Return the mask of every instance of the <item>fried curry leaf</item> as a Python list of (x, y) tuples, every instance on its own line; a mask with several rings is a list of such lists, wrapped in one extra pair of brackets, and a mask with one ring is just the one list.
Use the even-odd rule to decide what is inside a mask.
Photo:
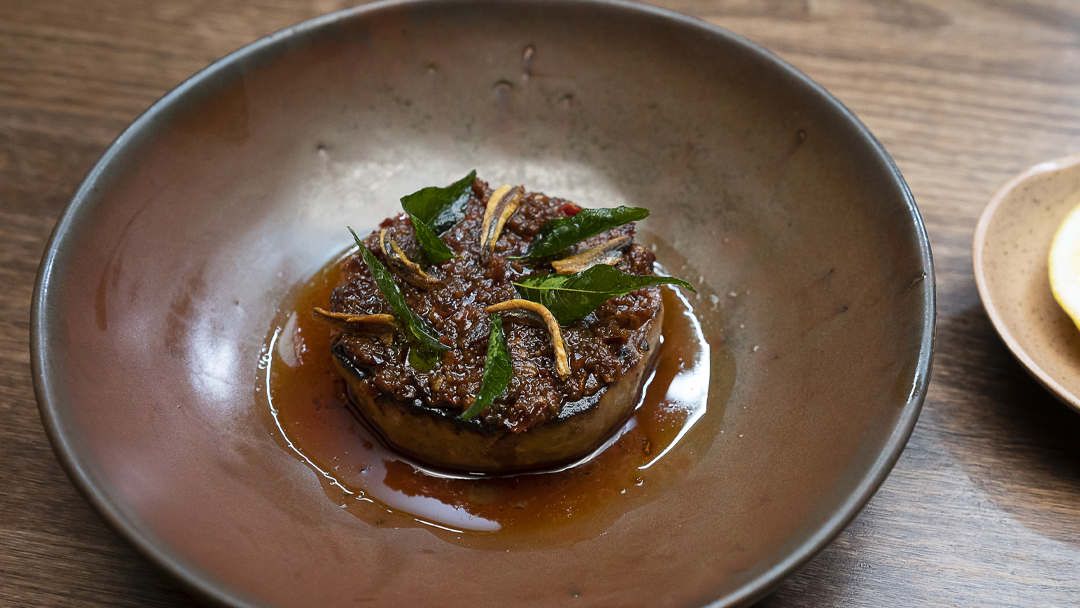
[(423, 222), (415, 218), (410, 216), (417, 239), (420, 244), (425, 258), (429, 264), (437, 264), (455, 257), (453, 253), (449, 248), (429, 226)]
[(626, 274), (611, 266), (596, 265), (583, 272), (566, 275), (550, 274), (530, 276), (513, 284), (523, 298), (542, 304), (550, 310), (560, 324), (565, 325), (583, 318), (610, 298), (617, 297), (648, 286), (667, 284), (679, 285), (696, 292), (692, 286), (683, 280), (670, 277)]
[(407, 359), (410, 366), (423, 373), (427, 373), (435, 368), (442, 358), (442, 351), (420, 346), (410, 347)]
[(584, 209), (571, 217), (550, 220), (542, 226), (524, 254), (518, 257), (526, 259), (537, 258), (555, 254), (576, 243), (632, 221), (638, 221), (648, 217), (649, 211), (643, 208), (621, 206), (616, 208)]
[(402, 207), (410, 216), (430, 226), (436, 233), (441, 234), (464, 217), (465, 205), (469, 199), (470, 191), (476, 177), (476, 171), (472, 170), (466, 177), (446, 187), (427, 187), (401, 198)]
[(497, 314), (493, 314), (491, 318), (489, 342), (483, 377), (476, 399), (465, 412), (461, 415), (461, 419), (467, 421), (479, 414), (489, 407), (497, 397), (503, 393), (508, 385), (512, 376), (512, 363), (510, 354), (507, 348), (503, 332), (501, 317)]
[(388, 301), (398, 317), (402, 320), (410, 336), (416, 341), (425, 347), (441, 351), (447, 351), (451, 349), (440, 342), (438, 333), (427, 324), (424, 320), (409, 309), (403, 294), (394, 280), (392, 275), (383, 265), (363, 244), (360, 239), (350, 226), (349, 230), (361, 252), (362, 257), (378, 287)]
[(465, 177), (447, 187), (428, 187), (400, 198), (402, 207), (409, 216), (418, 240), (429, 263), (436, 264), (454, 257), (453, 253), (438, 237), (464, 217), (465, 209), (476, 174), (474, 170)]

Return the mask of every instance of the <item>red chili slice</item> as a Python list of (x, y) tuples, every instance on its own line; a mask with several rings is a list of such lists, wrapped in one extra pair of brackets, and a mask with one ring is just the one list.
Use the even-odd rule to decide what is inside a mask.
[(566, 215), (566, 216), (571, 217), (579, 213), (582, 209), (581, 207), (573, 203), (568, 203), (560, 207), (560, 211)]

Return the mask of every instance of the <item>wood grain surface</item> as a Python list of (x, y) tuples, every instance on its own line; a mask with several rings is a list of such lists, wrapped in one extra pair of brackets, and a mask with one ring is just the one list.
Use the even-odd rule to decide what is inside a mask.
[[(935, 257), (939, 303), (936, 356), (927, 402), (907, 449), (877, 495), (839, 538), (763, 602), (761, 606), (1080, 606), (1080, 415), (1057, 402), (1024, 373), (994, 332), (978, 296), (971, 267), (971, 242), (977, 217), (995, 190), (1014, 174), (1044, 160), (1080, 152), (1080, 3), (1063, 0), (889, 0), (665, 0), (657, 4), (721, 25), (773, 51), (831, 91), (866, 123), (895, 159), (911, 187), (927, 225)], [(122, 129), (163, 94), (214, 60), (264, 35), (347, 4), (333, 0), (5, 0), (0, 3), (0, 606), (197, 606), (202, 604), (134, 551), (96, 515), (64, 476), (44, 433), (33, 394), (28, 343), (31, 293), (39, 261), (54, 223), (87, 171)]]

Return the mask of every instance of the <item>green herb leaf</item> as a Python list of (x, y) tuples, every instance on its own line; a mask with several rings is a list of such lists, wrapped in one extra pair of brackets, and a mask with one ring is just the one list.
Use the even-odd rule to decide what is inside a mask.
[(410, 217), (417, 238), (423, 252), (424, 256), (429, 264), (437, 264), (455, 257), (453, 253), (449, 248), (429, 226), (423, 222), (413, 217)]
[(474, 169), (465, 177), (447, 187), (427, 187), (401, 198), (402, 207), (409, 216), (420, 244), (429, 263), (437, 264), (454, 257), (453, 252), (437, 237), (459, 221), (464, 217), (465, 207), (469, 199), (471, 187), (475, 179), (476, 173)]
[(407, 359), (410, 366), (423, 373), (431, 372), (442, 359), (442, 351), (437, 350), (421, 346), (410, 347)]
[(649, 211), (643, 208), (621, 206), (616, 208), (584, 209), (572, 217), (550, 220), (542, 226), (524, 254), (518, 257), (526, 259), (543, 257), (555, 254), (576, 243), (632, 221), (638, 221), (648, 217)]
[(447, 187), (427, 187), (401, 198), (402, 207), (412, 218), (416, 218), (428, 225), (439, 235), (464, 218), (465, 207), (469, 199), (472, 186), (476, 177), (476, 171), (472, 170), (468, 175)]
[(394, 280), (393, 276), (373, 254), (366, 248), (353, 230), (348, 228), (360, 250), (363, 260), (367, 266), (380, 290), (389, 302), (396, 314), (404, 323), (410, 335), (423, 346), (440, 351), (447, 351), (451, 349), (440, 342), (438, 333), (427, 324), (424, 320), (409, 309), (403, 294)]
[(550, 310), (560, 324), (566, 325), (583, 318), (609, 299), (652, 285), (671, 284), (680, 285), (696, 293), (693, 287), (685, 281), (670, 277), (626, 274), (609, 265), (596, 265), (583, 272), (568, 275), (548, 274), (531, 276), (513, 283), (523, 298), (542, 304)]
[(507, 348), (503, 332), (501, 317), (497, 314), (491, 315), (489, 342), (483, 377), (476, 399), (465, 412), (461, 415), (461, 419), (467, 421), (474, 417), (489, 407), (497, 397), (503, 393), (508, 385), (512, 376), (512, 366), (511, 357)]

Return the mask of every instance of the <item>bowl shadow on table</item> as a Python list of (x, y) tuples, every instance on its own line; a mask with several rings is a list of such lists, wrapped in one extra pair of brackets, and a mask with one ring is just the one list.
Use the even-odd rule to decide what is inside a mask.
[[(32, 591), (20, 597), (27, 603), (13, 603), (12, 606), (67, 606), (98, 605), (119, 608), (204, 608), (215, 606), (196, 591), (182, 584), (158, 565), (147, 559), (84, 501), (72, 502), (70, 510), (53, 511), (41, 521), (58, 529), (79, 525), (80, 538), (68, 540), (50, 548), (47, 562), (43, 562), (43, 573), (52, 575), (48, 580), (2, 581)], [(0, 583), (0, 597), (3, 590)]]
[[(795, 608), (819, 606), (845, 606), (845, 598), (851, 597), (848, 587), (857, 583), (855, 577), (843, 575), (842, 571), (850, 566), (848, 556), (859, 554), (859, 547), (867, 537), (861, 535), (844, 533), (828, 547), (812, 559), (798, 572), (784, 581), (768, 596), (755, 604), (755, 608)], [(840, 554), (833, 550), (837, 544), (844, 544)]]
[[(103, 574), (113, 578), (110, 587), (125, 590), (123, 599), (114, 596), (109, 599), (118, 608), (151, 608), (155, 607), (168, 608), (208, 608), (217, 605), (202, 597), (199, 592), (184, 585), (155, 563), (151, 562), (129, 544), (127, 540), (116, 534), (116, 544), (122, 546), (128, 560), (106, 570)], [(78, 594), (82, 590), (73, 590), (73, 595)], [(114, 535), (115, 530), (106, 525)], [(117, 582), (121, 577), (124, 583)]]
[(1002, 511), (1014, 517), (1022, 525), (1043, 536), (1080, 548), (1080, 507), (1075, 498), (1080, 495), (1080, 417), (1030, 376), (1011, 354), (994, 329), (982, 305), (971, 307), (957, 315), (939, 319), (934, 376), (941, 380), (948, 379), (948, 387), (941, 390), (942, 397), (924, 411), (947, 440), (947, 447), (968, 477)]

